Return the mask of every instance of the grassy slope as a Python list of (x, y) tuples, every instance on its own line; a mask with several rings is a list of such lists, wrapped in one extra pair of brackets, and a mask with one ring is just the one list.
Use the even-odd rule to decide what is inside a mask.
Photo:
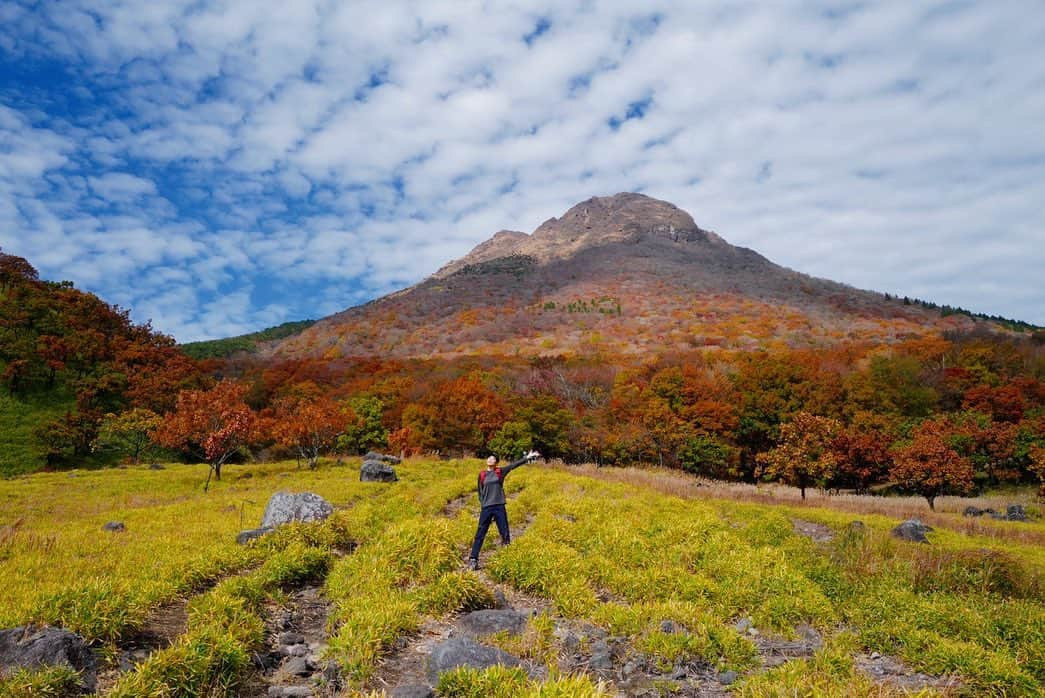
[(66, 411), (74, 409), (74, 401), (70, 398), (51, 395), (21, 399), (10, 396), (4, 389), (0, 388), (0, 478), (7, 477), (40, 470), (45, 464), (45, 449), (33, 435), (34, 429), (63, 415)]
[(256, 351), (259, 343), (286, 338), (297, 334), (314, 324), (315, 320), (305, 320), (284, 323), (278, 326), (265, 329), (255, 333), (220, 339), (191, 342), (180, 345), (180, 349), (186, 354), (195, 359), (207, 359), (226, 358), (240, 352), (252, 353)]
[[(931, 547), (896, 542), (885, 531), (895, 520), (826, 509), (781, 507), (721, 500), (680, 499), (641, 485), (601, 481), (566, 470), (531, 467), (513, 476), (511, 517), (533, 519), (526, 533), (491, 557), (488, 573), (500, 582), (550, 599), (557, 615), (590, 620), (630, 640), (637, 651), (666, 666), (685, 658), (743, 672), (757, 667), (754, 645), (731, 628), (737, 618), (750, 617), (763, 632), (791, 636), (797, 624), (811, 623), (829, 639), (819, 656), (748, 675), (737, 689), (743, 695), (839, 694), (880, 695), (880, 689), (854, 671), (851, 656), (856, 651), (881, 651), (932, 674), (961, 674), (969, 691), (979, 695), (1035, 695), (1045, 680), (1045, 608), (1039, 591), (1045, 556), (1041, 546), (940, 530)], [(277, 591), (282, 579), (330, 564), (325, 590), (334, 603), (331, 651), (357, 686), (363, 685), (398, 636), (416, 629), (425, 615), (439, 616), (481, 601), (485, 591), (459, 566), (475, 522), (469, 507), (448, 518), (443, 505), (470, 492), (476, 463), (412, 461), (401, 466), (399, 484), (363, 485), (352, 467), (300, 471), (287, 464), (230, 467), (224, 481), (203, 495), (203, 466), (41, 474), (0, 483), (0, 628), (35, 619), (62, 623), (103, 641), (118, 642), (151, 608), (216, 577), (266, 561), (263, 567), (193, 602), (204, 608), (234, 609), (247, 628), (258, 627), (259, 604), (242, 601)], [(269, 495), (280, 489), (316, 491), (338, 506), (328, 537), (316, 534), (296, 547), (242, 549), (231, 542), (236, 531), (257, 524)], [(201, 620), (185, 640), (121, 681), (120, 690), (131, 696), (143, 686), (179, 688), (175, 666), (196, 660), (195, 686), (234, 687), (233, 663), (185, 654), (223, 628)], [(793, 532), (791, 517), (824, 522), (839, 534), (824, 548)], [(495, 676), (466, 673), (446, 679), (458, 694), (481, 694)], [(245, 656), (257, 632), (222, 633), (223, 657)], [(561, 695), (598, 695), (585, 677), (555, 677)], [(320, 541), (341, 536), (360, 544), (354, 554), (334, 559)], [(556, 655), (546, 619), (534, 619), (533, 635), (544, 638), (546, 656)], [(520, 677), (504, 677), (518, 696), (540, 690)], [(126, 522), (125, 534), (101, 534), (100, 525), (113, 518)], [(679, 621), (688, 631), (679, 635), (659, 632), (660, 620)], [(869, 525), (865, 534), (846, 534), (846, 525), (857, 517)], [(1045, 524), (1020, 524), (1041, 532)]]

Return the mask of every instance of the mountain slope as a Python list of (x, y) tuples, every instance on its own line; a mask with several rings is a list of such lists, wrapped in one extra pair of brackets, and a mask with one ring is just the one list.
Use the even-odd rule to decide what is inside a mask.
[(300, 334), (275, 345), (272, 354), (285, 357), (378, 355), (404, 357), (486, 354), (638, 353), (706, 347), (752, 348), (774, 342), (795, 346), (813, 346), (846, 340), (889, 341), (934, 331), (970, 327), (974, 321), (965, 316), (941, 317), (939, 313), (903, 301), (795, 272), (773, 263), (750, 249), (733, 246), (712, 232), (701, 229), (689, 214), (669, 203), (638, 194), (626, 193), (592, 198), (543, 223), (531, 234), (502, 230), (461, 259), (452, 262), (413, 287), (325, 318)]

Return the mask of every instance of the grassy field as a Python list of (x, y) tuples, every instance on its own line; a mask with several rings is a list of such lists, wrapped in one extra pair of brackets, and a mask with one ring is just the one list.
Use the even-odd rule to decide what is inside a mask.
[[(858, 671), (858, 657), (880, 652), (930, 676), (954, 676), (967, 695), (1039, 695), (1045, 684), (1045, 607), (1041, 593), (1045, 524), (988, 522), (971, 526), (949, 507), (934, 515), (930, 546), (900, 542), (887, 535), (898, 517), (851, 500), (767, 503), (764, 491), (745, 494), (698, 485), (686, 476), (638, 471), (526, 467), (509, 480), (512, 523), (526, 522), (526, 529), (508, 548), (492, 549), (483, 573), (465, 571), (461, 562), (474, 529), (474, 461), (410, 461), (399, 466), (400, 483), (360, 483), (354, 465), (298, 471), (292, 463), (229, 467), (224, 480), (203, 494), (204, 466), (169, 465), (164, 471), (139, 468), (40, 474), (0, 482), (0, 628), (36, 621), (69, 627), (97, 644), (109, 658), (165, 604), (188, 598), (186, 625), (175, 642), (104, 686), (109, 696), (241, 695), (251, 670), (251, 652), (264, 641), (266, 616), (296, 585), (319, 584), (330, 605), (327, 651), (348, 682), (341, 695), (373, 694), (373, 678), (401, 638), (413, 636), (426, 621), (489, 605), (492, 583), (543, 601), (545, 612), (532, 619), (524, 638), (501, 638), (506, 648), (547, 665), (547, 678), (535, 679), (517, 670), (458, 671), (443, 676), (440, 695), (615, 695), (612, 683), (558, 666), (564, 650), (553, 630), (557, 622), (585, 622), (627, 642), (628, 650), (652, 667), (669, 668), (683, 662), (740, 674), (730, 691), (743, 696), (812, 695), (890, 695), (902, 692)], [(337, 507), (335, 514), (324, 523), (287, 527), (249, 547), (234, 544), (237, 531), (257, 525), (269, 496), (279, 490), (318, 492)], [(756, 638), (733, 627), (745, 618), (766, 638), (791, 639), (809, 625), (825, 639), (817, 653), (766, 669)], [(54, 671), (11, 675), (0, 683), (0, 695), (60, 695), (73, 677)], [(830, 534), (817, 542), (796, 531), (796, 521)], [(125, 522), (122, 534), (101, 531), (110, 519)], [(667, 679), (658, 685), (664, 696), (679, 688)], [(680, 625), (685, 632), (665, 632), (664, 620)]]

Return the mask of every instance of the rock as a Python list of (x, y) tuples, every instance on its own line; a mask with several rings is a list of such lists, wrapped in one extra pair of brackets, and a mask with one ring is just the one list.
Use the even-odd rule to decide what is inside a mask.
[(309, 522), (322, 520), (328, 518), (333, 512), (333, 507), (324, 499), (316, 494), (307, 492), (301, 493), (277, 492), (270, 499), (266, 507), (261, 524), (262, 528), (273, 527), (292, 522)]
[(978, 517), (983, 515), (989, 511), (988, 509), (981, 509), (977, 507), (971, 505), (966, 507), (963, 511), (963, 516), (968, 517)]
[(718, 680), (720, 684), (727, 685), (731, 685), (736, 681), (738, 677), (737, 672), (731, 670), (722, 672), (718, 676)]
[(918, 519), (911, 519), (900, 524), (891, 531), (892, 535), (900, 539), (912, 542), (925, 543), (929, 542), (925, 534), (933, 530), (931, 527), (924, 524)]
[(660, 631), (666, 634), (676, 634), (682, 632), (682, 628), (677, 624), (673, 621), (669, 620), (665, 620), (660, 623)]
[(383, 454), (373, 451), (368, 451), (363, 457), (363, 461), (377, 461), (392, 464), (400, 464), (401, 459), (393, 455)]
[(323, 668), (322, 673), (323, 679), (331, 686), (336, 687), (340, 685), (340, 680), (341, 674), (340, 667), (336, 661), (332, 660), (328, 660)]
[(307, 660), (302, 656), (291, 656), (283, 665), (281, 670), (288, 674), (303, 677), (311, 675), (312, 671), (308, 664)]
[(629, 676), (637, 672), (640, 668), (640, 663), (634, 660), (630, 660), (623, 666), (622, 670), (623, 676)]
[(513, 635), (521, 633), (526, 628), (527, 618), (524, 614), (510, 609), (487, 609), (474, 611), (463, 615), (458, 619), (458, 625), (465, 634), (477, 637), (494, 634), (503, 631)]
[(733, 626), (735, 630), (739, 633), (743, 634), (753, 627), (753, 622), (748, 618), (742, 618), (736, 622)]
[(439, 675), (456, 667), (464, 666), (479, 669), (483, 669), (497, 665), (512, 667), (519, 666), (521, 662), (518, 658), (499, 649), (478, 644), (474, 640), (462, 637), (447, 640), (435, 646), (429, 656), (428, 665), (429, 676), (433, 682), (437, 682)]
[(511, 607), (504, 593), (501, 589), (495, 589), (493, 593), (494, 604), (494, 608), (499, 609), (510, 609)]
[(271, 527), (260, 527), (262, 528), (244, 530), (237, 534), (236, 541), (239, 545), (244, 545), (253, 540), (258, 539), (267, 534), (272, 532), (275, 529)]
[(0, 675), (19, 668), (32, 669), (49, 666), (67, 666), (81, 673), (81, 687), (85, 692), (94, 693), (96, 683), (97, 659), (81, 636), (61, 628), (30, 626), (21, 626), (0, 631)]
[(302, 644), (297, 644), (288, 647), (289, 656), (296, 657), (305, 657), (309, 654), (309, 650), (307, 646)]
[(395, 469), (386, 463), (379, 461), (368, 461), (363, 462), (360, 471), (360, 481), (367, 482), (396, 482), (398, 479)]
[(305, 643), (305, 637), (300, 633), (291, 631), (281, 632), (278, 638), (279, 642), (284, 645), (293, 645)]
[(113, 532), (124, 532), (126, 528), (124, 523), (119, 521), (110, 521), (103, 525), (102, 529), (106, 531)]
[(804, 642), (808, 644), (814, 650), (822, 648), (823, 643), (822, 636), (817, 630), (808, 625), (802, 625), (796, 626), (796, 631)]
[(269, 698), (312, 698), (314, 695), (313, 690), (308, 686), (271, 686), (268, 690), (268, 694)]
[(598, 640), (591, 645), (591, 657), (589, 661), (590, 668), (597, 670), (609, 670), (613, 668), (613, 655), (608, 643), (604, 640)]
[(1018, 521), (1023, 522), (1027, 521), (1027, 516), (1024, 507), (1018, 504), (1014, 504), (1007, 507), (1006, 519), (1010, 521)]
[(431, 687), (423, 684), (407, 684), (394, 687), (389, 694), (389, 698), (432, 698), (436, 695)]
[(151, 470), (164, 470), (167, 468), (163, 465), (158, 463), (154, 463), (150, 464), (148, 469)]

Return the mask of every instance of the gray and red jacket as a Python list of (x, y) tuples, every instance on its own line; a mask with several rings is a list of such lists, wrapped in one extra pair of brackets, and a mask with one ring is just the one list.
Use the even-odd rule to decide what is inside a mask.
[(524, 457), (505, 466), (482, 470), (478, 475), (477, 488), (480, 503), (483, 508), (505, 504), (506, 502), (503, 486), (504, 479), (513, 470), (519, 466), (527, 463), (530, 459)]

